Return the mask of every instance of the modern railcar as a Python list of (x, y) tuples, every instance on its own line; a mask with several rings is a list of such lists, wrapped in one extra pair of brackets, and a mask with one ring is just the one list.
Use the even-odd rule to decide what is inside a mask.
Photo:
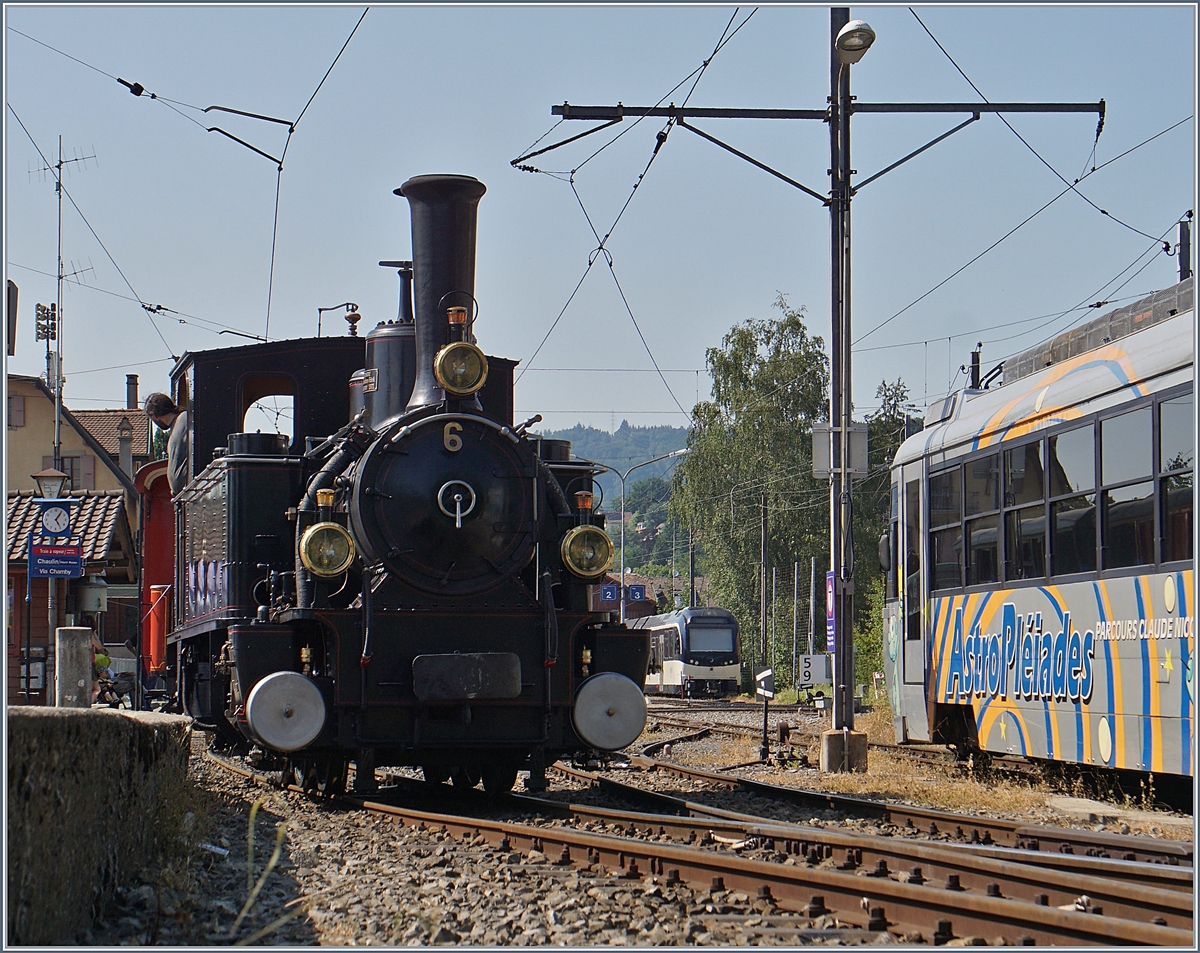
[(903, 442), (891, 468), (891, 527), (880, 554), (887, 577), (884, 613), (885, 665), (897, 741), (953, 744), (991, 752), (1168, 775), (1194, 776), (1194, 631), (1196, 600), (1193, 540), (1195, 425), (1192, 375), (1196, 333), (1191, 279), (1112, 312), (1005, 363), (1003, 386), (963, 390), (932, 406), (923, 431)]
[(631, 629), (647, 632), (650, 639), (650, 654), (645, 683), (645, 693), (655, 695), (672, 695), (685, 698), (702, 697), (717, 698), (739, 694), (740, 686), (739, 626), (733, 615), (727, 609), (686, 607), (669, 613), (640, 618), (628, 623)]
[[(593, 589), (612, 563), (613, 547), (590, 503), (599, 465), (570, 458), (569, 443), (538, 439), (528, 430), (539, 418), (513, 423), (513, 361), (486, 355), (476, 343), (474, 281), (476, 216), (484, 185), (469, 176), (413, 177), (398, 190), (411, 207), (413, 262), (402, 264), (401, 316), (366, 335), (276, 342), (185, 355), (172, 373), (173, 398), (188, 409), (192, 480), (175, 498), (175, 576), (168, 650), (179, 706), (222, 743), (252, 750), (310, 788), (341, 791), (353, 761), (356, 787), (370, 791), (378, 765), (419, 765), (428, 779), (505, 792), (521, 768), (530, 770), (529, 787), (545, 787), (544, 767), (559, 756), (589, 749), (614, 750), (635, 741), (645, 723), (644, 683), (649, 639), (599, 610)], [(294, 435), (240, 433), (247, 409), (271, 394), (293, 401)]]

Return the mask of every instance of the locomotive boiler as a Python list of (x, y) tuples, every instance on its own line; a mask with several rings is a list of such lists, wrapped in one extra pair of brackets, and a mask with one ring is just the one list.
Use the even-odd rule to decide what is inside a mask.
[[(410, 202), (413, 262), (402, 264), (401, 314), (366, 336), (276, 342), (185, 356), (173, 374), (173, 390), (188, 403), (194, 478), (176, 500), (176, 590), (170, 643), (180, 704), (220, 742), (259, 751), (290, 778), (323, 791), (341, 791), (353, 761), (356, 789), (371, 790), (377, 766), (419, 765), (427, 779), (506, 792), (524, 768), (530, 789), (543, 788), (546, 763), (585, 749), (616, 750), (634, 741), (644, 726), (648, 639), (597, 610), (594, 589), (612, 563), (612, 546), (591, 500), (599, 465), (571, 458), (567, 442), (541, 439), (513, 420), (513, 362), (485, 354), (476, 341), (474, 282), (477, 207), (485, 186), (466, 175), (413, 177), (395, 192)], [(273, 386), (294, 398), (295, 437), (238, 433), (246, 407)], [(223, 444), (206, 464), (200, 459), (216, 440)]]

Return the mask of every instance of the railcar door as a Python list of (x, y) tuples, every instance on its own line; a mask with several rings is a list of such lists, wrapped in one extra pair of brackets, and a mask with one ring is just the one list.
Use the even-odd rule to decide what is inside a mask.
[(927, 567), (923, 531), (923, 494), (924, 476), (922, 462), (904, 465), (903, 472), (902, 514), (898, 524), (902, 527), (901, 552), (904, 584), (901, 599), (903, 618), (903, 678), (900, 686), (904, 741), (930, 741), (926, 685), (927, 636), (924, 615)]

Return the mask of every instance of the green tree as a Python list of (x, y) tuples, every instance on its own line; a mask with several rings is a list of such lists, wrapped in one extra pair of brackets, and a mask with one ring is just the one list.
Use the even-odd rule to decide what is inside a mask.
[[(713, 399), (696, 405), (689, 440), (690, 454), (676, 470), (669, 512), (696, 535), (701, 566), (714, 601), (733, 612), (741, 624), (744, 660), (759, 660), (759, 590), (762, 496), (767, 498), (770, 564), (789, 569), (796, 560), (806, 567), (813, 555), (822, 566), (828, 563), (828, 482), (814, 480), (811, 471), (811, 431), (813, 422), (827, 416), (828, 365), (821, 338), (809, 334), (802, 307), (794, 309), (782, 294), (774, 304), (781, 314), (768, 320), (748, 320), (729, 330), (719, 348), (709, 348), (705, 359), (713, 381)], [(776, 662), (790, 661), (792, 599), (779, 599), (775, 631), (786, 634), (786, 653), (775, 652)], [(799, 628), (807, 630), (807, 599)]]
[[(690, 454), (676, 470), (669, 513), (696, 534), (700, 563), (714, 601), (734, 612), (742, 628), (744, 660), (760, 659), (760, 581), (762, 497), (767, 497), (769, 563), (781, 572), (779, 597), (773, 608), (776, 640), (772, 657), (777, 667), (790, 669), (792, 619), (791, 568), (799, 561), (805, 581), (810, 558), (816, 557), (820, 573), (828, 566), (830, 482), (812, 477), (811, 425), (828, 417), (829, 370), (822, 339), (809, 333), (803, 308), (793, 308), (781, 294), (775, 305), (781, 314), (769, 320), (749, 320), (735, 327), (705, 356), (713, 381), (713, 400), (696, 405), (689, 440)], [(900, 443), (921, 424), (911, 417), (907, 386), (899, 379), (878, 385), (879, 408), (869, 416), (869, 477), (855, 483), (853, 512), (856, 654), (857, 680), (869, 683), (871, 673), (881, 668), (881, 615), (883, 588), (877, 557), (877, 540), (886, 531), (890, 508), (890, 464)], [(808, 599), (799, 603), (798, 631), (808, 633)], [(823, 586), (818, 590), (817, 619), (823, 618)], [(823, 648), (822, 625), (818, 622), (817, 649)]]

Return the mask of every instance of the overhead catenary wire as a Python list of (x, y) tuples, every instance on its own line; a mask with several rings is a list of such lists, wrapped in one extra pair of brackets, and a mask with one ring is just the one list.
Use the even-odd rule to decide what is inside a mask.
[(268, 284), (268, 295), (264, 334), (264, 338), (269, 340), (269, 328), (273, 295), (273, 279), (277, 244), (282, 172), (285, 158), (296, 128), (342, 56), (370, 9), (369, 5), (361, 15), (332, 62), (298, 116), (289, 126), (286, 140), (278, 162), (276, 187), (273, 217), (271, 248)]
[[(616, 274), (613, 258), (606, 246), (667, 139), (672, 122), (668, 122), (657, 135), (655, 145), (645, 167), (635, 181), (629, 195), (602, 238), (575, 185), (575, 172), (636, 125), (639, 119), (570, 171), (569, 184), (589, 227), (599, 244), (590, 255), (584, 272), (568, 299), (517, 377), (518, 383), (560, 322), (571, 302), (575, 297), (591, 269), (602, 254), (606, 259), (612, 278), (637, 334), (664, 386), (673, 401), (690, 423), (691, 417), (677, 398), (658, 366), (657, 361), (638, 323), (632, 308)], [(689, 99), (699, 80), (716, 55), (749, 20), (756, 11), (752, 11), (740, 25), (730, 33), (730, 29), (740, 9), (736, 8), (711, 54), (698, 69), (689, 74), (689, 78), (695, 75), (696, 79), (688, 93)], [(686, 78), (661, 99), (660, 103), (686, 82)]]
[(139, 83), (129, 83), (107, 71), (82, 60), (60, 49), (40, 40), (36, 37), (25, 34), (14, 26), (9, 27), (17, 36), (22, 36), (42, 47), (76, 62), (81, 66), (85, 66), (92, 70), (118, 82), (135, 96), (149, 95), (152, 101), (160, 102), (169, 109), (183, 116), (188, 122), (192, 122), (201, 128), (205, 128), (204, 124), (186, 113), (181, 113), (179, 109), (175, 109), (176, 106), (184, 106), (190, 109), (195, 109), (199, 112), (205, 112), (198, 106), (194, 106), (190, 103), (170, 100), (165, 96), (160, 96), (155, 92), (151, 92)]
[[(1030, 215), (949, 275), (899, 310), (855, 339), (853, 343), (854, 347), (886, 326), (942, 287), (1001, 244), (1068, 193), (1074, 187), (1069, 187), (1060, 192)], [(1189, 116), (1175, 123), (1087, 173), (1083, 178), (1087, 177), (1133, 152), (1193, 118)]]
[(138, 293), (115, 260), (63, 183), (59, 172), (53, 168), (38, 144), (10, 103), (6, 103), (10, 111), (44, 162), (54, 174), (56, 183), (78, 214), (127, 286), (139, 303), (150, 321), (153, 328), (173, 359), (178, 360), (178, 356), (169, 345), (151, 314), (149, 305)]
[[(1158, 239), (1151, 236), (1152, 244), (1137, 255), (1134, 260), (1115, 276), (1107, 281), (1084, 300), (1103, 293), (1104, 289), (1110, 285), (1132, 268), (1145, 256), (1149, 256), (1143, 265), (1114, 290), (1119, 290), (1135, 278), (1156, 259), (1156, 254), (1160, 251), (1163, 240), (1178, 223), (1177, 219), (1165, 230)], [(1024, 351), (1053, 339), (1063, 333), (1079, 319), (1074, 317), (1069, 322), (1034, 344), (1020, 349)], [(1058, 318), (1078, 308), (1078, 306), (1061, 313)], [(1035, 328), (1023, 333), (1030, 333), (1041, 328)], [(1053, 319), (1041, 327), (1053, 324)], [(1008, 339), (997, 339), (1001, 341)], [(988, 343), (998, 343), (994, 341)]]
[[(1112, 219), (1116, 223), (1147, 238), (1153, 237), (1116, 217), (1098, 205), (1076, 188), (1081, 178), (1072, 183), (1048, 162), (1011, 124), (1000, 112), (996, 114), (1004, 124), (1026, 147), (1034, 156), (1062, 182), (1068, 186), (1068, 191), (1073, 191), (1089, 205), (1101, 214)], [(960, 74), (985, 103), (991, 103), (974, 82), (973, 82), (921, 19), (913, 8), (909, 6), (910, 11), (925, 31)], [(1093, 148), (1093, 155), (1103, 127), (1103, 114), (1097, 126)]]
[[(70, 283), (95, 292), (137, 303), (153, 314), (170, 314), (175, 316), (177, 323), (197, 327), (201, 330), (219, 333), (223, 330), (243, 334), (248, 334), (239, 328), (166, 307), (161, 304), (150, 306), (134, 297), (127, 296), (110, 290), (75, 281)], [(55, 274), (7, 260), (8, 267), (15, 267), (48, 277), (55, 278)], [(192, 321), (202, 322), (200, 325), (192, 325)], [(202, 325), (210, 325), (213, 327), (206, 327)]]

